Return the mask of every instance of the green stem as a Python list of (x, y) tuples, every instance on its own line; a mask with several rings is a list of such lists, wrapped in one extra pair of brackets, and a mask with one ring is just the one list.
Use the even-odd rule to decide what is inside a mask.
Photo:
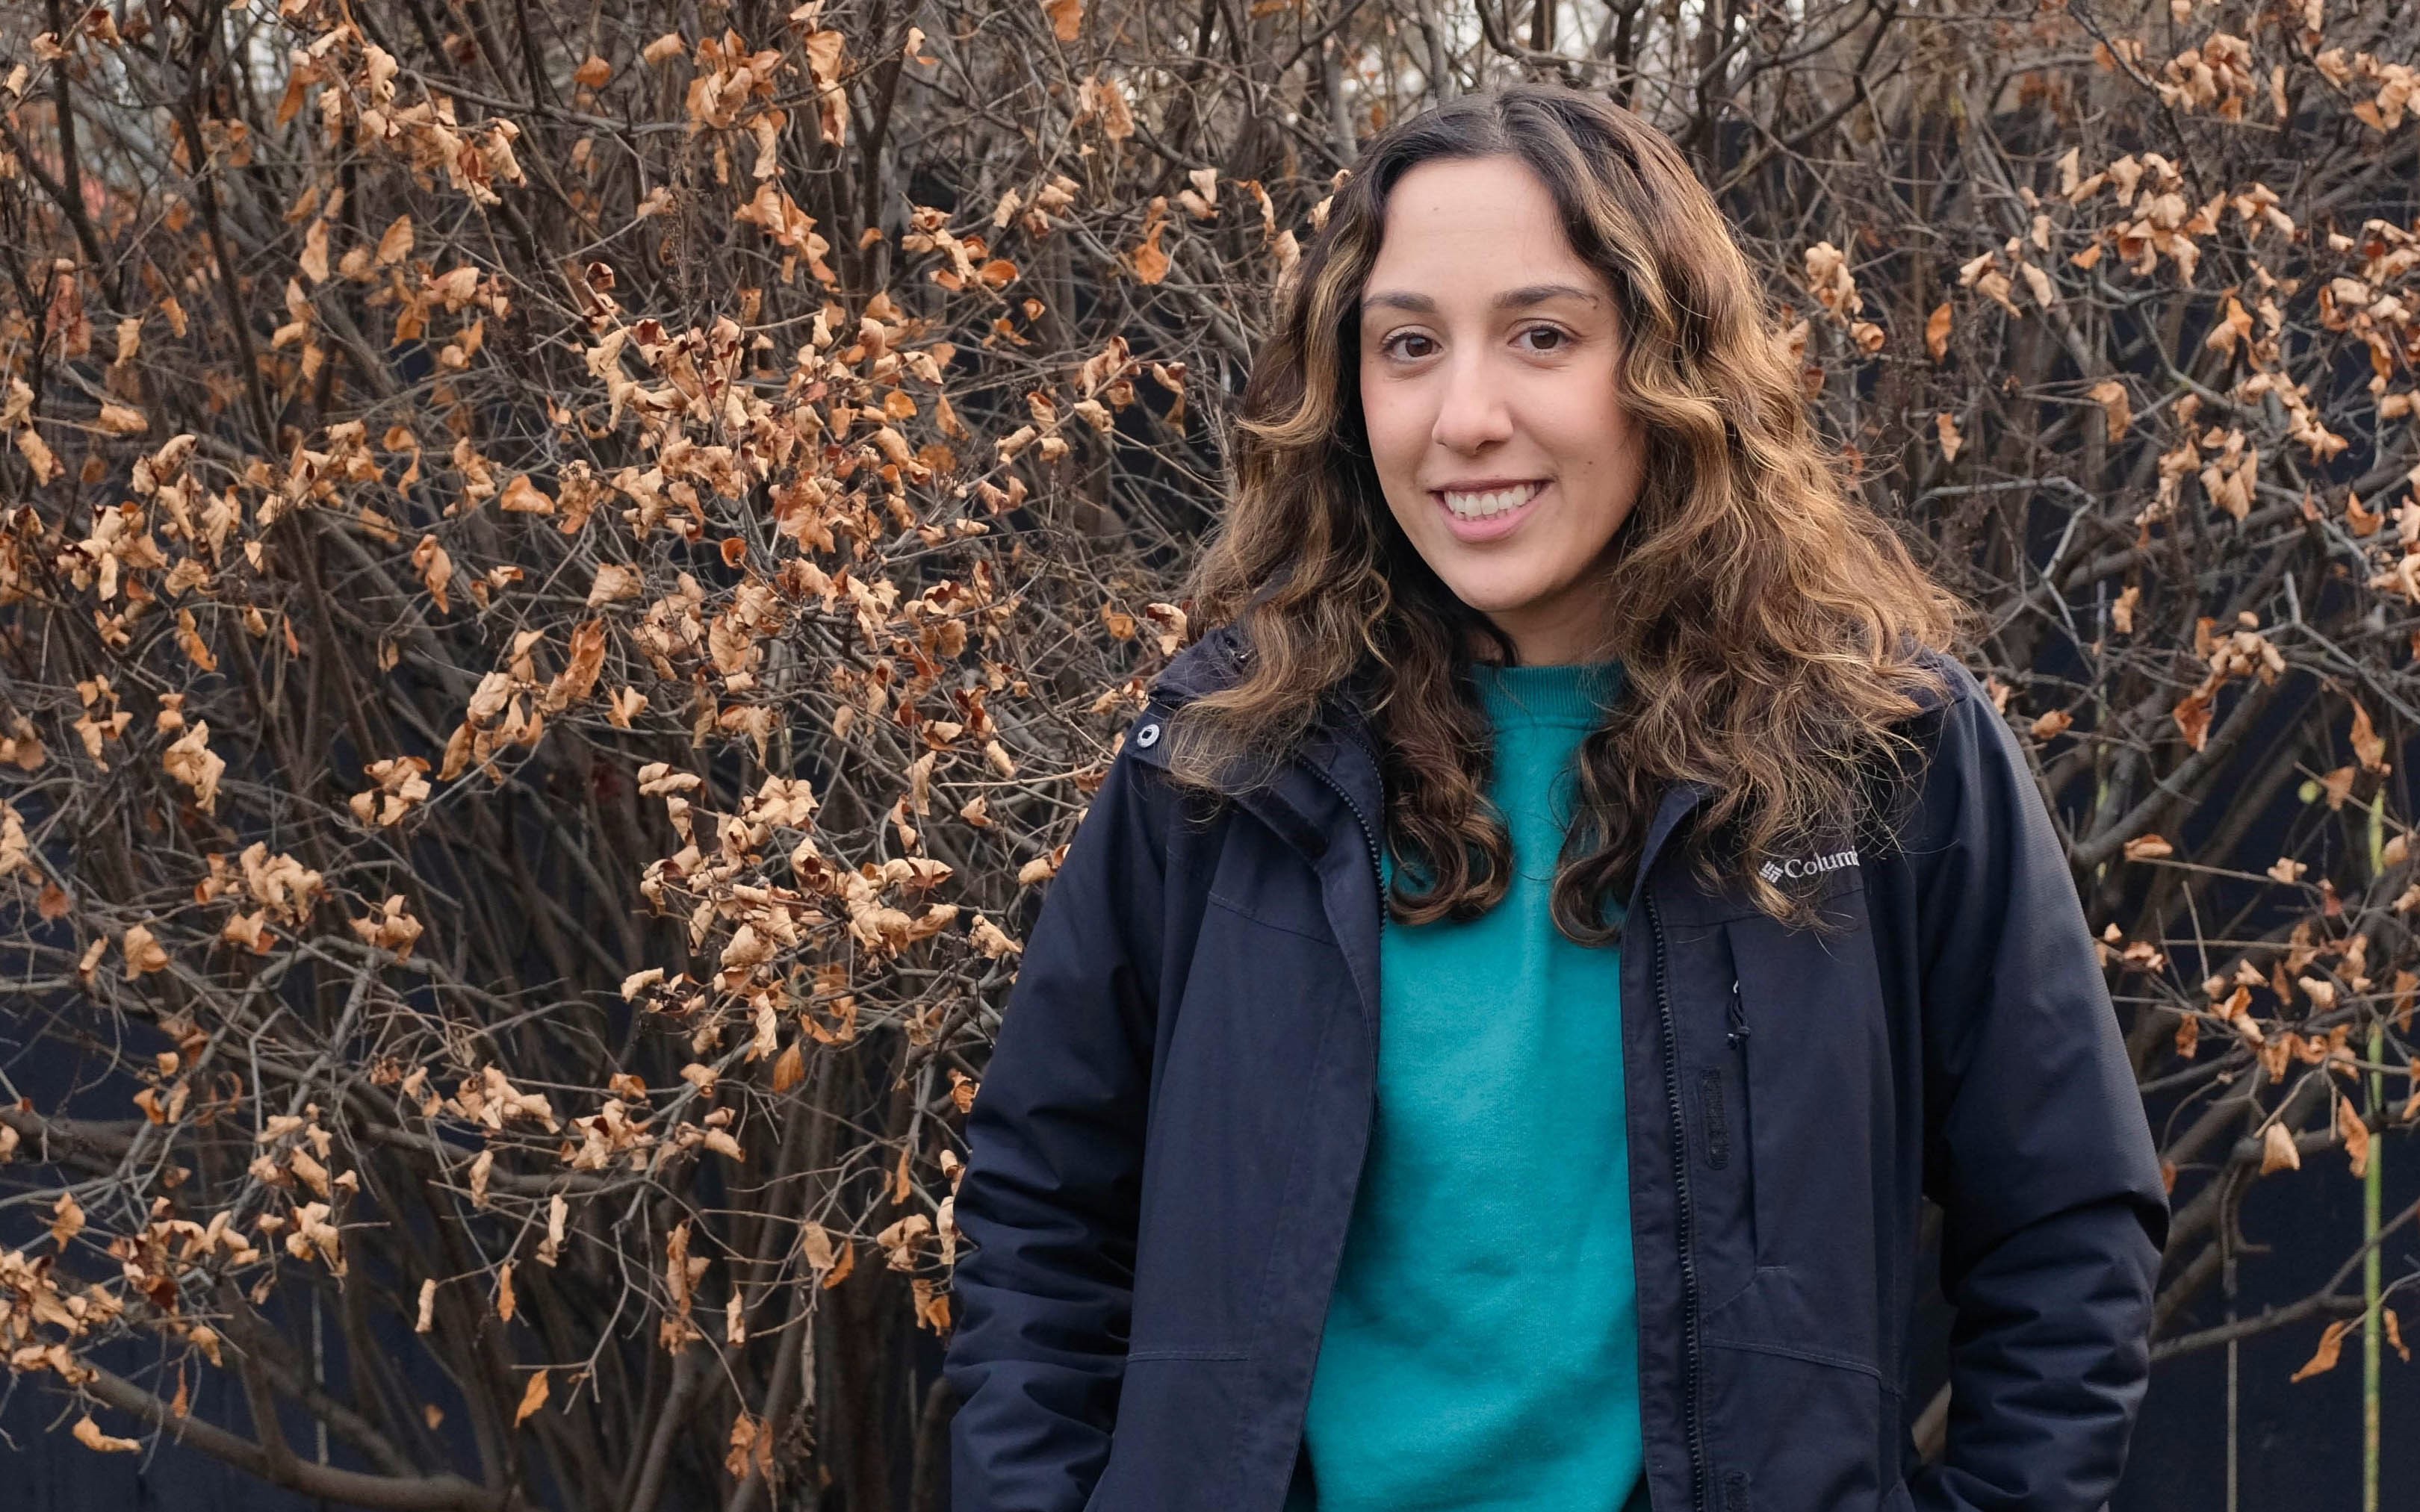
[[(2375, 1242), (2381, 1225), (2384, 1139), (2372, 1138), (2365, 1178), (2364, 1238), (2371, 1246), (2364, 1261), (2364, 1300), (2367, 1310), (2364, 1320), (2364, 1468), (2363, 1512), (2377, 1512), (2380, 1504), (2381, 1415), (2382, 1341), (2381, 1252)], [(2373, 1071), (2368, 1073), (2369, 1109), (2374, 1117), (2383, 1105), (2382, 1073)], [(2374, 1065), (2382, 1061), (2385, 1042), (2382, 1026), (2374, 1026), (2368, 1041), (2368, 1057)]]
[[(2377, 1512), (2380, 1505), (2381, 1415), (2382, 1343), (2381, 1248), (2377, 1242), (2381, 1218), (2384, 1140), (2374, 1137), (2369, 1143), (2364, 1180), (2364, 1239), (2368, 1250), (2364, 1259), (2363, 1390), (2363, 1512)], [(2368, 839), (2373, 875), (2383, 872), (2383, 790), (2370, 807)], [(2367, 1116), (2379, 1123), (2384, 1097), (2381, 1072), (2367, 1072)], [(2367, 1059), (2374, 1065), (2382, 1064), (2385, 1048), (2382, 1015), (2373, 1022), (2367, 1043)]]

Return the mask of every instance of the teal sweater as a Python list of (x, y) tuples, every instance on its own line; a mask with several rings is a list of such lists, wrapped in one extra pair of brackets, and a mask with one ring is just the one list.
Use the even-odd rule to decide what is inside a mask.
[(1618, 1512), (1641, 1473), (1637, 1322), (1625, 1156), (1618, 949), (1580, 947), (1555, 930), (1548, 908), (1554, 863), (1573, 805), (1571, 757), (1621, 683), (1615, 665), (1475, 669), (1497, 744), (1489, 795), (1508, 820), (1515, 872), (1505, 900), (1476, 920), (1384, 928), (1381, 944), (1379, 1061), (1375, 1124), (1322, 1339), (1289, 1512)]

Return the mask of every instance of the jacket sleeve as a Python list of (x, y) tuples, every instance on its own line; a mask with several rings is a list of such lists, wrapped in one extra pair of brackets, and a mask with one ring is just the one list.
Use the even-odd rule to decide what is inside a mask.
[(1957, 668), (1906, 852), (1917, 877), (1926, 1116), (1926, 1192), (1944, 1207), (1942, 1288), (1955, 1311), (1950, 1345), (1950, 1399), (1944, 1458), (1911, 1477), (1909, 1491), (1921, 1512), (2094, 1512), (2115, 1489), (2148, 1377), (2151, 1304), (2170, 1212), (2148, 1121), (2062, 847), (2011, 733), (1969, 675)]
[(955, 1190), (954, 1222), (973, 1249), (958, 1257), (953, 1281), (960, 1315), (943, 1365), (959, 1404), (952, 1427), (952, 1503), (958, 1512), (1078, 1512), (1105, 1466), (1125, 1363), (1157, 990), (1165, 819), (1173, 799), (1165, 777), (1122, 748), (1077, 830), (1028, 938), (988, 1067), (967, 1119), (968, 1163)]

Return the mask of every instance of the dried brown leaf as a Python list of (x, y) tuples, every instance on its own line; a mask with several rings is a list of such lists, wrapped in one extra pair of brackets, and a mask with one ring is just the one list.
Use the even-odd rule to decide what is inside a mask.
[(2299, 1382), (2308, 1378), (2332, 1370), (2339, 1361), (2342, 1342), (2354, 1324), (2355, 1319), (2338, 1319), (2327, 1324), (2314, 1356), (2289, 1378), (2290, 1382)]
[(540, 1367), (532, 1377), (515, 1412), (514, 1426), (517, 1429), (523, 1422), (545, 1406), (551, 1394), (549, 1368)]
[(142, 1446), (137, 1441), (109, 1435), (103, 1432), (88, 1414), (80, 1418), (71, 1429), (72, 1435), (78, 1443), (96, 1452), (106, 1453), (138, 1453)]

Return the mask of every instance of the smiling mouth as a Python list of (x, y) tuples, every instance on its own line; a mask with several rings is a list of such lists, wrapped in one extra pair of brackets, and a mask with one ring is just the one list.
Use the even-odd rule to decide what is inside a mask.
[(1467, 520), (1483, 520), (1516, 509), (1528, 502), (1546, 486), (1544, 480), (1533, 481), (1487, 490), (1432, 490), (1433, 495), (1457, 518)]

